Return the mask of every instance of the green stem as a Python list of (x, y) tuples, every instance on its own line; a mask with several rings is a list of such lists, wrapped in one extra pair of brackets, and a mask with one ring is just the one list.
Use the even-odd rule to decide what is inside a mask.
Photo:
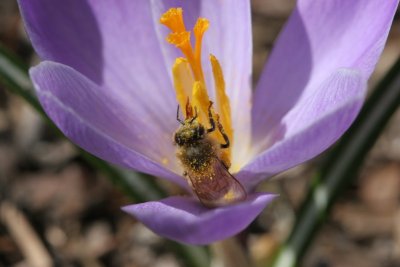
[(209, 251), (207, 247), (203, 247), (188, 245), (183, 244), (175, 242), (176, 241), (167, 240), (167, 247), (177, 255), (180, 260), (184, 263), (183, 266), (198, 267), (205, 267), (210, 266), (210, 258)]
[(167, 193), (154, 181), (154, 178), (144, 174), (132, 171), (127, 171), (113, 167), (104, 161), (92, 155), (85, 151), (80, 149), (80, 155), (83, 160), (91, 165), (94, 169), (98, 170), (102, 173), (116, 186), (127, 196), (133, 201), (138, 202), (144, 202), (161, 198), (166, 197)]
[[(143, 202), (161, 198), (167, 195), (165, 191), (154, 181), (153, 177), (132, 171), (125, 171), (112, 166), (100, 159), (80, 149), (79, 149), (82, 159), (105, 175), (108, 179), (122, 191), (132, 200), (138, 202)], [(48, 124), (61, 136), (63, 135), (52, 122), (45, 113), (36, 97), (34, 95), (33, 87), (28, 74), (28, 67), (24, 64), (14, 55), (0, 44), (0, 83), (4, 84), (7, 89), (26, 100), (36, 111), (40, 113)], [(207, 250), (201, 247), (189, 246), (181, 244), (171, 241), (167, 241), (170, 249), (184, 262), (185, 266), (198, 267), (209, 266), (209, 256)]]
[(353, 180), (356, 176), (366, 157), (368, 152), (373, 146), (389, 120), (400, 104), (400, 57), (391, 69), (377, 86), (372, 94), (367, 101), (356, 121), (328, 156), (326, 163), (322, 166), (321, 170), (314, 178), (306, 198), (301, 206), (300, 211), (293, 229), (287, 241), (283, 244), (272, 265), (274, 267), (291, 267), (298, 266), (301, 259), (319, 229), (325, 220), (329, 213), (333, 204), (340, 194)]
[(218, 261), (218, 265), (222, 266), (237, 267), (244, 267), (242, 266), (248, 267), (252, 266), (249, 258), (242, 246), (238, 241), (236, 237), (233, 237), (217, 242), (211, 245), (211, 248), (215, 255), (215, 259)]

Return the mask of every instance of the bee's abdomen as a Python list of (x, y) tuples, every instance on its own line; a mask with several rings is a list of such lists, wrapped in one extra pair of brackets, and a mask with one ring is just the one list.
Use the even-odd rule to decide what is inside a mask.
[(178, 156), (185, 168), (195, 172), (203, 172), (209, 168), (212, 162), (216, 157), (213, 145), (211, 142), (207, 142), (203, 140), (202, 142), (198, 142), (189, 146), (185, 147), (185, 149), (181, 149), (178, 153)]

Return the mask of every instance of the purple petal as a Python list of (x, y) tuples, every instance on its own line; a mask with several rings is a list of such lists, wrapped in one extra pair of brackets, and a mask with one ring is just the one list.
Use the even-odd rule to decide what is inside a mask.
[(271, 130), (280, 122), (282, 117), (298, 103), (299, 99), (315, 93), (314, 90), (338, 68), (350, 68), (359, 70), (364, 79), (368, 79), (375, 65), (382, 50), (395, 12), (398, 4), (398, 0), (351, 0), (334, 0), (326, 1), (300, 0), (285, 28), (278, 39), (260, 80), (254, 98), (254, 106), (252, 111), (253, 127), (253, 139), (256, 143), (264, 140)]
[[(171, 135), (178, 125), (175, 120), (176, 104), (175, 95), (169, 75), (170, 67), (166, 65), (164, 55), (160, 47), (166, 41), (160, 42), (154, 27), (162, 27), (153, 21), (151, 6), (150, 2), (146, 0), (135, 1), (125, 0), (114, 2), (91, 0), (84, 1), (78, 0), (65, 1), (61, 0), (19, 0), (20, 9), (30, 38), (35, 49), (43, 60), (48, 60), (58, 62), (70, 66), (90, 79), (97, 84), (104, 86), (133, 106), (139, 105), (142, 113), (157, 109), (159, 123), (163, 123)], [(147, 103), (146, 107), (141, 103)]]
[[(206, 81), (211, 97), (214, 95), (213, 89), (214, 83), (209, 58), (209, 54), (214, 54), (220, 62), (222, 67), (225, 78), (227, 93), (231, 102), (234, 133), (233, 158), (233, 165), (237, 162), (242, 162), (247, 156), (247, 149), (250, 145), (251, 117), (251, 83), (252, 61), (252, 41), (251, 22), (250, 1), (236, 1), (194, 0), (188, 1), (168, 0), (166, 1), (152, 1), (154, 13), (154, 17), (157, 18), (170, 7), (182, 7), (184, 12), (184, 19), (187, 24), (187, 28), (191, 29), (194, 25), (197, 18), (202, 17), (209, 19), (210, 23), (209, 30), (205, 33), (203, 43), (203, 58), (202, 63), (204, 70)], [(162, 48), (168, 60), (168, 65), (172, 65), (173, 60), (180, 55), (179, 51), (175, 48), (171, 46), (166, 46)], [(163, 42), (169, 31), (165, 27), (156, 29), (159, 31), (160, 42)]]
[[(164, 177), (187, 188), (187, 182), (180, 176), (167, 169), (176, 169), (176, 159), (170, 133), (163, 130), (152, 112), (143, 113), (130, 106), (126, 101), (122, 102), (111, 90), (97, 85), (70, 67), (55, 62), (43, 62), (38, 66), (31, 69), (30, 73), (40, 101), (46, 112), (49, 116), (67, 137), (86, 150), (101, 158), (116, 164), (131, 168), (154, 175)], [(169, 160), (169, 164), (164, 161)]]
[(171, 133), (176, 129), (176, 123), (173, 119), (176, 107), (176, 102), (170, 79), (170, 70), (173, 60), (180, 54), (178, 50), (165, 42), (168, 30), (158, 22), (161, 13), (173, 6), (182, 6), (188, 26), (192, 28), (198, 16), (208, 17), (211, 22), (210, 32), (205, 34), (203, 59), (210, 90), (213, 84), (208, 57), (209, 53), (215, 54), (221, 61), (226, 77), (228, 93), (232, 102), (233, 112), (233, 123), (235, 130), (235, 140), (242, 140), (234, 143), (234, 162), (245, 156), (244, 150), (249, 147), (250, 137), (250, 100), (251, 48), (250, 5), (248, 1), (238, 3), (209, 1), (128, 1), (119, 1), (110, 8), (110, 3), (91, 0), (85, 1), (74, 0), (70, 1), (52, 0), (19, 0), (20, 8), (30, 37), (35, 49), (43, 59), (58, 62), (72, 67), (96, 83), (107, 87), (134, 106), (140, 102), (147, 101), (149, 110), (155, 108), (159, 111), (158, 120), (165, 125)]
[[(267, 150), (256, 156), (254, 160), (244, 167), (236, 176), (247, 188), (251, 188), (266, 177), (301, 163), (313, 157), (327, 148), (339, 138), (354, 120), (360, 109), (363, 102), (366, 89), (366, 81), (360, 72), (353, 70), (345, 69), (341, 69), (336, 72), (316, 90), (314, 90), (314, 94), (301, 98), (296, 106), (283, 117), (280, 124), (273, 129), (269, 146)], [(259, 153), (255, 150), (255, 154)]]
[(265, 207), (269, 203), (277, 196), (275, 195), (257, 193), (252, 195), (248, 196), (247, 200), (235, 205), (213, 209), (209, 209), (203, 206), (194, 198), (177, 196), (164, 199), (160, 201), (149, 202), (123, 207), (123, 210), (135, 217), (156, 233), (162, 236), (181, 242), (190, 244), (203, 245), (227, 238), (236, 234), (248, 226)]
[(208, 54), (212, 53), (219, 59), (222, 66), (225, 80), (227, 93), (231, 103), (232, 116), (234, 133), (232, 165), (243, 163), (248, 156), (248, 148), (250, 147), (251, 133), (251, 96), (252, 52), (252, 39), (251, 18), (250, 1), (220, 1), (211, 0), (202, 2), (201, 16), (208, 18), (210, 21), (210, 29), (205, 35), (204, 46), (205, 58), (208, 59)]

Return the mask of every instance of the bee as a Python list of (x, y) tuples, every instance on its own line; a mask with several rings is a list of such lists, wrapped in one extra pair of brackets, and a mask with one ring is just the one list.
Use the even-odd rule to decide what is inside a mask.
[[(176, 119), (181, 125), (175, 133), (174, 138), (175, 143), (178, 147), (177, 156), (181, 163), (184, 169), (184, 175), (188, 180), (191, 187), (198, 197), (202, 204), (208, 207), (215, 207), (228, 205), (246, 199), (246, 192), (240, 182), (229, 173), (227, 164), (221, 160), (221, 150), (230, 147), (229, 139), (217, 117), (216, 124), (211, 111), (212, 102), (210, 101), (208, 112), (209, 122), (211, 127), (207, 129), (197, 120), (197, 111), (195, 108), (195, 116), (189, 116), (184, 120), (179, 119), (179, 105)], [(224, 138), (225, 144), (219, 144), (208, 135), (216, 129), (216, 127)]]

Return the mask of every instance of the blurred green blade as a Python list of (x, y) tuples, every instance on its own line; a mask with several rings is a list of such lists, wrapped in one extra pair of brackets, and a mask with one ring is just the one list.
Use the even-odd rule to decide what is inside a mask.
[(291, 267), (298, 266), (309, 245), (328, 214), (333, 204), (342, 190), (355, 178), (366, 157), (368, 152), (373, 146), (380, 134), (391, 117), (400, 105), (400, 57), (391, 69), (377, 86), (372, 94), (367, 101), (356, 121), (328, 156), (326, 162), (315, 177), (304, 201), (301, 206), (299, 215), (288, 239), (282, 246), (271, 267)]
[(179, 260), (182, 260), (183, 266), (194, 267), (205, 267), (210, 266), (211, 262), (210, 261), (210, 255), (207, 247), (202, 247), (190, 245), (187, 245), (168, 240), (167, 241), (167, 247), (177, 255)]
[[(132, 171), (126, 171), (112, 166), (100, 159), (80, 149), (79, 149), (81, 156), (86, 162), (105, 175), (113, 184), (117, 186), (132, 200), (138, 202), (143, 202), (161, 198), (167, 195), (165, 191), (158, 184), (154, 182), (153, 178), (146, 175)], [(41, 114), (50, 125), (56, 129), (59, 134), (63, 135), (46, 115), (34, 94), (33, 87), (28, 74), (28, 67), (24, 65), (21, 61), (0, 44), (0, 83), (4, 84), (7, 89), (23, 98), (36, 110)], [(168, 241), (168, 248), (176, 254), (178, 258), (184, 262), (185, 266), (200, 267), (204, 267), (209, 265), (209, 256), (206, 249), (201, 247), (189, 246), (177, 243), (172, 241)]]
[[(159, 198), (166, 196), (166, 193), (156, 184), (151, 179), (151, 178), (141, 174), (132, 172), (132, 173), (125, 172), (110, 165), (97, 157), (93, 156), (82, 150), (80, 150), (82, 158), (98, 170), (107, 175), (107, 176), (114, 184), (118, 186), (133, 200), (141, 202)], [(63, 135), (46, 115), (34, 94), (33, 87), (28, 74), (28, 68), (21, 63), (17, 58), (0, 45), (0, 82), (1, 82), (14, 93), (22, 97), (36, 110), (42, 115), (51, 126), (56, 130), (58, 134)]]
[(139, 202), (144, 202), (161, 198), (165, 197), (167, 195), (163, 189), (156, 183), (154, 182), (153, 177), (148, 176), (144, 174), (132, 171), (128, 171), (117, 168), (110, 165), (104, 161), (92, 155), (85, 151), (80, 149), (80, 156), (88, 163), (93, 167), (98, 170), (102, 173), (115, 185), (121, 189), (132, 201)]
[(28, 68), (21, 63), (16, 57), (9, 52), (0, 44), (0, 81), (10, 90), (14, 93), (19, 95), (25, 99), (35, 109), (43, 115), (45, 115), (43, 110), (38, 102), (33, 95), (32, 88), (33, 88), (32, 84), (28, 75)]

